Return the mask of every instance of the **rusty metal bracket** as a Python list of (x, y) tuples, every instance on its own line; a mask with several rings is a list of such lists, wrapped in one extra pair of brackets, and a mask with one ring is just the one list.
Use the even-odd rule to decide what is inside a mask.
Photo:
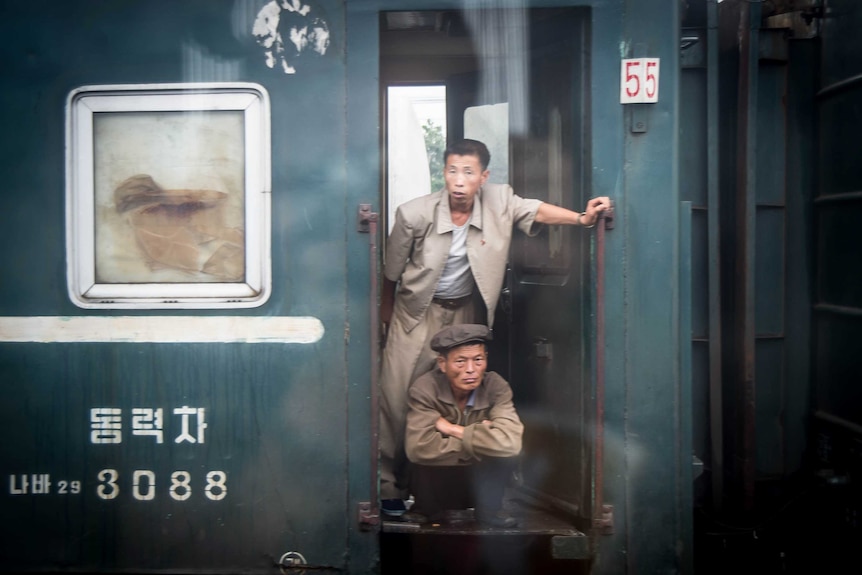
[(360, 527), (364, 530), (371, 530), (380, 523), (380, 519), (379, 515), (369, 501), (362, 501), (357, 504), (358, 520)]
[[(595, 319), (595, 416), (594, 457), (593, 470), (595, 490), (593, 496), (593, 528), (601, 535), (613, 534), (613, 506), (604, 503), (603, 489), (604, 485), (604, 440), (605, 386), (605, 358), (604, 354), (605, 336), (605, 286), (605, 251), (606, 243), (605, 232), (612, 227), (614, 205), (612, 201), (610, 206), (602, 214), (603, 222), (596, 231), (596, 257), (595, 288), (597, 301)], [(600, 514), (595, 513), (600, 509)]]
[(378, 219), (378, 214), (371, 211), (371, 204), (360, 204), (357, 216), (357, 231), (361, 233), (369, 233), (371, 229), (371, 222), (377, 223)]
[(612, 201), (609, 208), (603, 212), (601, 216), (603, 220), (604, 229), (609, 230), (614, 229), (614, 206)]
[(610, 535), (614, 534), (613, 505), (606, 504), (602, 504), (600, 516), (596, 517), (593, 522), (594, 528), (602, 535)]
[[(370, 494), (369, 501), (359, 501), (357, 508), (357, 518), (361, 529), (367, 531), (375, 529), (380, 523), (379, 509), (377, 502), (378, 463), (377, 458), (379, 427), (378, 415), (379, 403), (378, 385), (379, 367), (378, 346), (373, 344), (370, 347), (370, 411), (369, 482)], [(372, 204), (359, 204), (357, 215), (357, 232), (369, 234), (369, 311), (370, 342), (375, 342), (379, 334), (378, 294), (377, 233), (378, 213), (372, 211)]]

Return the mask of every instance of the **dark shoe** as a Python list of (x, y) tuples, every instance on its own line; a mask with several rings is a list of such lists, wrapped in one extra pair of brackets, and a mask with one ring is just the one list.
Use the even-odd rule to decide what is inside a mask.
[(406, 507), (402, 499), (383, 499), (381, 502), (381, 510), (383, 514), (392, 518), (397, 518), (402, 516), (406, 511)]
[(476, 516), (479, 523), (486, 526), (502, 528), (512, 528), (518, 526), (518, 520), (505, 510), (502, 508), (492, 512), (479, 512), (477, 509)]
[(411, 523), (416, 524), (423, 524), (429, 522), (428, 517), (421, 513), (412, 511), (406, 511), (400, 516), (399, 520), (403, 522)]

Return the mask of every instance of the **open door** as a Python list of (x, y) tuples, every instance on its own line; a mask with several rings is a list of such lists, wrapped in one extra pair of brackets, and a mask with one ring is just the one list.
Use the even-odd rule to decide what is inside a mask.
[[(592, 434), (587, 432), (590, 425), (590, 367), (591, 347), (589, 251), (591, 232), (579, 227), (547, 227), (535, 238), (518, 237), (513, 243), (510, 280), (511, 312), (508, 316), (510, 369), (525, 426), (531, 431), (526, 438), (523, 474), (525, 486), (564, 504), (586, 519), (592, 516), (590, 501)], [(585, 46), (589, 44), (587, 24), (583, 14), (572, 11), (538, 14), (531, 21), (527, 120), (522, 131), (511, 135), (512, 159), (512, 184), (521, 194), (581, 212), (589, 196), (588, 166)]]
[[(381, 86), (402, 82), (444, 82), (446, 87), (447, 138), (449, 142), (465, 137), (484, 141), (491, 151), (490, 181), (510, 183), (517, 194), (581, 211), (590, 195), (589, 161), (587, 48), (589, 44), (589, 8), (555, 8), (394, 13), (382, 15), (381, 56)], [(591, 367), (592, 344), (590, 254), (592, 232), (579, 227), (546, 227), (534, 238), (515, 232), (510, 259), (510, 268), (494, 321), (494, 341), (490, 347), (489, 368), (508, 378), (514, 390), (516, 405), (526, 428), (521, 478), (524, 492), (563, 509), (581, 529), (590, 525), (593, 445)], [(406, 28), (412, 26), (411, 41), (407, 40)]]
[[(592, 515), (590, 501), (591, 451), (590, 378), (590, 233), (582, 228), (548, 227), (532, 238), (515, 234), (504, 293), (496, 312), (490, 366), (510, 380), (526, 430), (523, 463), (524, 488), (587, 519)], [(589, 195), (588, 150), (585, 47), (589, 45), (587, 13), (572, 8), (497, 12), (493, 16), (465, 13), (466, 24), (481, 38), (480, 69), (448, 78), (449, 132), (452, 138), (464, 137), (482, 140), (492, 149), (491, 181), (509, 182), (518, 194), (581, 211)]]

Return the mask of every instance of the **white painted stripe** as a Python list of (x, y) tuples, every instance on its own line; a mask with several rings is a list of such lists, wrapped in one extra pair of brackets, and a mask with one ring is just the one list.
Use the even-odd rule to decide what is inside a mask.
[(0, 317), (0, 342), (76, 343), (80, 342), (177, 343), (205, 343), (210, 342), (233, 343), (313, 343), (321, 339), (325, 331), (322, 322), (315, 317), (183, 316), (72, 316), (63, 317), (37, 316), (33, 317)]

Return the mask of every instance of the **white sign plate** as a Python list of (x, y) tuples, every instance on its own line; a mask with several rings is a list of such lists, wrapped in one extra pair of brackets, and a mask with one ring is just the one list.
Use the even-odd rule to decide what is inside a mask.
[(621, 65), (620, 103), (624, 104), (635, 103), (658, 103), (659, 89), (659, 58), (638, 58), (636, 59), (622, 59)]

